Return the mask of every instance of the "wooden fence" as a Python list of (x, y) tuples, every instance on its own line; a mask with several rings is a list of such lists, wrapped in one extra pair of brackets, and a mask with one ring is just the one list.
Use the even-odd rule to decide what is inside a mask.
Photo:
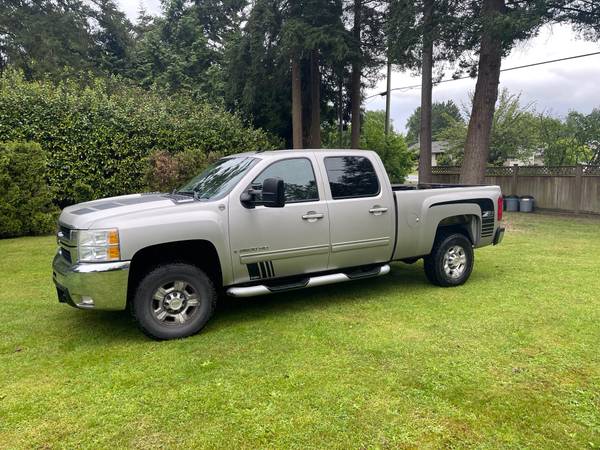
[[(551, 167), (543, 166), (515, 166), (505, 167), (489, 167), (486, 172), (485, 184), (500, 186), (504, 195), (515, 195), (519, 196), (530, 195), (535, 198), (535, 206), (538, 208), (571, 212), (600, 214), (600, 166), (592, 166), (588, 165)], [(432, 168), (433, 176), (431, 180), (435, 183), (458, 183), (459, 179), (460, 167), (437, 166)]]

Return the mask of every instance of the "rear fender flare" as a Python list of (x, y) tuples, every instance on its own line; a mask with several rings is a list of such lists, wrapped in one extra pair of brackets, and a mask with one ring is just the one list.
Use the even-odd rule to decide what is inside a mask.
[(469, 218), (468, 224), (466, 229), (469, 237), (476, 247), (480, 239), (481, 207), (475, 203), (455, 203), (453, 204), (448, 204), (432, 205), (427, 211), (427, 215), (425, 219), (426, 227), (424, 227), (419, 246), (422, 250), (421, 254), (430, 254), (439, 228), (443, 221), (448, 221), (450, 218), (463, 216)]

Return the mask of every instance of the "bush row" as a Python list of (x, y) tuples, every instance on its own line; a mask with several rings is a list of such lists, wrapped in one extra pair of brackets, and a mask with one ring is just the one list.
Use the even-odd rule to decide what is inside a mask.
[(117, 79), (99, 80), (83, 85), (70, 81), (58, 85), (47, 82), (26, 82), (19, 73), (7, 72), (0, 79), (0, 237), (44, 233), (50, 230), (58, 207), (97, 198), (149, 190), (170, 190), (196, 174), (217, 157), (238, 152), (275, 148), (279, 143), (262, 131), (248, 127), (240, 117), (220, 107), (179, 95), (170, 96), (129, 86)]
[(58, 209), (53, 203), (53, 195), (46, 182), (44, 174), (47, 161), (40, 145), (35, 143), (8, 142), (0, 144), (0, 237), (10, 237), (29, 234), (41, 234), (50, 232), (54, 229)]
[(146, 188), (150, 155), (160, 153), (173, 156), (184, 152), (187, 158), (196, 155), (208, 158), (210, 153), (227, 154), (276, 147), (277, 143), (263, 131), (248, 127), (240, 117), (220, 107), (179, 95), (166, 96), (127, 85), (116, 79), (98, 79), (84, 86), (72, 81), (56, 85), (49, 82), (26, 82), (19, 73), (9, 72), (0, 77), (0, 141), (38, 142), (47, 156), (46, 177), (56, 204), (62, 206), (90, 199), (140, 191)]

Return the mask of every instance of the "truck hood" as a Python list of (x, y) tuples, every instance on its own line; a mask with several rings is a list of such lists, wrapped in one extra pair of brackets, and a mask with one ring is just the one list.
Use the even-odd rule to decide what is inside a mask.
[(144, 193), (106, 198), (88, 202), (81, 203), (67, 207), (62, 212), (59, 219), (60, 224), (65, 225), (74, 229), (87, 229), (93, 226), (93, 224), (99, 220), (115, 216), (127, 215), (160, 208), (171, 207), (178, 203), (188, 203), (194, 201), (189, 197), (160, 193)]

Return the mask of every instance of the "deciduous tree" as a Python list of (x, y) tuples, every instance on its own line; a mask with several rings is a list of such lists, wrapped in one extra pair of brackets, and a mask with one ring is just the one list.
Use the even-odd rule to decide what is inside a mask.
[[(502, 165), (510, 158), (528, 160), (540, 149), (539, 130), (539, 120), (532, 105), (522, 105), (519, 95), (503, 90), (500, 95), (492, 119), (486, 164)], [(448, 155), (454, 164), (464, 164), (465, 155), (464, 151), (468, 135), (468, 129), (466, 123), (462, 121), (455, 121), (453, 125), (439, 133), (439, 137), (449, 143)], [(468, 116), (468, 109), (464, 114)]]
[(581, 155), (577, 162), (581, 162), (591, 164), (600, 164), (600, 109), (596, 108), (588, 115), (573, 111), (568, 114), (566, 121), (566, 126), (575, 139), (578, 144), (587, 150)]
[[(458, 121), (460, 122), (464, 120), (462, 116), (459, 107), (451, 100), (444, 102), (432, 102), (432, 116), (431, 133), (434, 140), (438, 138), (439, 133)], [(421, 107), (417, 107), (407, 121), (406, 126), (407, 130), (406, 139), (408, 144), (412, 145), (418, 142), (420, 133), (421, 111)]]
[(566, 123), (557, 118), (542, 115), (539, 118), (539, 125), (540, 147), (543, 154), (544, 165), (551, 166), (575, 165), (583, 162), (586, 163), (590, 160), (592, 153), (585, 145), (581, 145), (568, 127)]

